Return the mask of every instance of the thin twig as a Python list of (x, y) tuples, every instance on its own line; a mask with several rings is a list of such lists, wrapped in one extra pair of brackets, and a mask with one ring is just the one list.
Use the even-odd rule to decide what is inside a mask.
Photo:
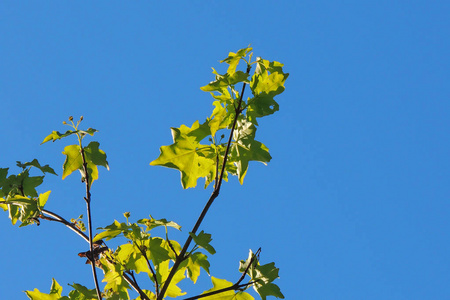
[(148, 266), (151, 272), (155, 282), (155, 291), (157, 297), (159, 294), (159, 285), (156, 274), (152, 267), (148, 258), (145, 251), (140, 247), (137, 245), (138, 248), (145, 259)]
[(184, 300), (193, 300), (210, 296), (228, 291), (233, 290), (239, 290), (244, 287), (246, 287), (253, 284), (257, 282), (258, 281), (253, 281), (251, 282), (239, 285), (237, 285), (235, 284), (229, 287), (203, 294), (187, 298), (183, 299)]
[(231, 290), (239, 290), (243, 287), (246, 287), (253, 284), (257, 282), (259, 280), (252, 281), (245, 284), (240, 284), (247, 274), (247, 272), (257, 256), (258, 256), (261, 251), (260, 247), (253, 255), (248, 265), (236, 283), (229, 287), (217, 290), (207, 293), (187, 298), (183, 299), (184, 300), (193, 300), (213, 295), (225, 292)]
[[(225, 152), (221, 170), (219, 178), (215, 185), (213, 192), (208, 200), (191, 232), (195, 234), (200, 226), (204, 218), (210, 207), (219, 194), (221, 186), (231, 144), (233, 137), (233, 135), (237, 122), (239, 116), (242, 111), (241, 106), (246, 85), (244, 81), (238, 103), (235, 109), (235, 117), (231, 129), (227, 145)], [(179, 255), (175, 261), (167, 278), (156, 300), (162, 300), (168, 288), (173, 277), (178, 269), (181, 262), (186, 259), (185, 255), (192, 241), (191, 235), (189, 235)], [(249, 74), (251, 67), (249, 64), (247, 67), (247, 74)]]

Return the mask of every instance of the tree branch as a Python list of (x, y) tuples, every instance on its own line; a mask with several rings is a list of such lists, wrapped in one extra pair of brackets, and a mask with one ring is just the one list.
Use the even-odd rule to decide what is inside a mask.
[[(80, 141), (80, 153), (82, 158), (84, 175), (85, 175), (86, 194), (85, 201), (86, 201), (87, 209), (88, 220), (89, 240), (90, 252), (92, 253), (94, 252), (93, 243), (92, 220), (91, 215), (91, 208), (90, 204), (91, 204), (90, 181), (85, 154), (84, 150), (81, 144), (81, 138)], [(98, 299), (102, 300), (101, 292), (98, 281), (97, 276), (95, 262), (93, 257), (91, 260), (92, 271)]]
[[(45, 220), (54, 221), (64, 224), (67, 227), (73, 231), (89, 243), (89, 237), (72, 223), (67, 221), (67, 220), (53, 212), (43, 209), (41, 211), (43, 214), (40, 215), (40, 218)], [(51, 217), (44, 216), (47, 215)]]
[[(246, 85), (245, 81), (243, 84), (241, 93), (238, 102), (237, 107), (235, 107), (235, 118), (232, 125), (227, 145), (225, 152), (222, 166), (219, 178), (215, 185), (213, 192), (210, 197), (199, 217), (191, 232), (194, 234), (196, 233), (209, 209), (212, 204), (219, 194), (228, 157), (228, 154), (230, 149), (234, 131), (236, 127), (237, 121), (239, 116), (242, 111), (241, 107), (244, 93)], [(156, 300), (162, 300), (173, 277), (178, 269), (181, 262), (186, 259), (185, 255), (192, 240), (191, 234), (189, 235), (179, 255), (175, 261), (173, 266)], [(246, 73), (249, 74), (251, 67), (250, 65), (247, 65), (247, 69)]]
[[(64, 218), (53, 212), (43, 209), (42, 208), (41, 212), (46, 215), (51, 216), (49, 217), (45, 216), (41, 214), (40, 217), (42, 219), (51, 221), (55, 221), (65, 225), (67, 227), (73, 231), (81, 237), (88, 243), (89, 243), (89, 237), (80, 230), (72, 223), (69, 222)], [(122, 274), (124, 278), (142, 298), (146, 300), (150, 300), (146, 294), (144, 293), (137, 283), (132, 280), (127, 274), (124, 273)], [(107, 246), (105, 242), (102, 243), (106, 246)]]

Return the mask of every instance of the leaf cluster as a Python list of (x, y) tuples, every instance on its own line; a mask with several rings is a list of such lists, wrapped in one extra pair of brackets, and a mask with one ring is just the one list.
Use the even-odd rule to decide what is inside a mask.
[[(171, 128), (173, 144), (161, 147), (159, 157), (150, 163), (153, 165), (158, 165), (179, 170), (181, 174), (181, 181), (183, 188), (195, 187), (199, 178), (205, 178), (205, 188), (213, 181), (218, 181), (219, 171), (223, 168), (223, 179), (227, 180), (229, 174), (238, 176), (240, 183), (243, 183), (250, 161), (258, 161), (265, 164), (271, 160), (268, 147), (255, 139), (259, 118), (270, 115), (279, 110), (279, 105), (273, 98), (284, 91), (284, 84), (289, 74), (283, 72), (283, 64), (258, 58), (252, 63), (252, 48), (248, 47), (240, 50), (235, 53), (231, 52), (221, 63), (227, 63), (228, 67), (225, 74), (220, 74), (213, 68), (215, 80), (202, 87), (202, 91), (209, 92), (214, 100), (212, 104), (214, 108), (211, 116), (202, 123), (196, 121), (189, 127), (183, 124), (178, 128)], [(252, 95), (245, 98), (243, 94), (245, 85), (249, 85)], [(222, 139), (233, 129), (233, 133), (228, 142)], [(241, 63), (245, 64), (244, 71), (238, 69)], [(225, 166), (221, 165), (227, 155), (227, 162)], [(243, 89), (239, 91), (238, 85), (243, 85)], [(253, 74), (249, 71), (255, 66)]]

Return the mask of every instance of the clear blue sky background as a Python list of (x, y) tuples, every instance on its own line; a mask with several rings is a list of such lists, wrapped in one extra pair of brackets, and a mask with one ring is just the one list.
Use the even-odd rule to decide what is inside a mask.
[[(40, 191), (53, 190), (47, 208), (69, 218), (84, 214), (83, 187), (76, 174), (61, 182), (62, 148), (72, 141), (38, 145), (53, 130), (66, 130), (61, 122), (69, 116), (84, 116), (86, 126), (98, 129), (97, 139), (107, 154), (111, 170), (100, 169), (100, 180), (93, 185), (94, 227), (106, 226), (129, 210), (133, 220), (149, 216), (171, 219), (183, 225), (184, 233), (172, 237), (181, 239), (191, 227), (212, 190), (194, 189), (182, 190), (177, 171), (148, 165), (159, 153), (159, 147), (171, 143), (170, 127), (205, 119), (212, 109), (210, 96), (198, 89), (213, 79), (210, 66), (219, 68), (219, 60), (251, 43), (257, 56), (282, 62), (290, 75), (284, 93), (278, 97), (281, 111), (261, 121), (258, 138), (269, 147), (273, 160), (268, 166), (252, 163), (243, 186), (235, 179), (226, 184), (201, 228), (212, 234), (217, 254), (211, 258), (213, 275), (233, 281), (239, 277), (238, 261), (247, 257), (249, 248), (262, 247), (262, 262), (275, 261), (280, 270), (278, 283), (287, 299), (450, 299), (450, 198), (450, 141), (450, 66), (449, 61), (450, 1), (131, 1), (0, 1), (0, 139), (2, 143), (0, 166), (15, 169), (15, 160), (30, 161), (35, 158), (54, 167), (60, 177), (49, 176)], [(7, 214), (3, 212), (0, 253), (2, 269), (0, 280), (0, 299), (26, 299), (23, 289), (48, 291), (54, 276), (68, 292), (67, 283), (77, 282), (93, 287), (90, 268), (76, 254), (87, 249), (85, 243), (61, 225), (45, 222), (39, 227), (11, 227)], [(209, 288), (207, 275), (198, 290)], [(140, 278), (142, 285), (149, 286), (148, 279)], [(191, 285), (182, 285), (189, 292)]]

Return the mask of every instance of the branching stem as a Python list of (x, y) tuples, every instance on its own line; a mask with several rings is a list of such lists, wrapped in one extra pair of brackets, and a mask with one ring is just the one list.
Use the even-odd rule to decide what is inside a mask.
[[(245, 81), (243, 84), (241, 93), (238, 102), (236, 107), (235, 105), (235, 117), (231, 129), (222, 164), (222, 166), (218, 180), (215, 185), (213, 192), (208, 200), (191, 232), (194, 234), (196, 233), (209, 209), (212, 204), (219, 194), (228, 157), (228, 155), (233, 137), (234, 130), (235, 130), (239, 115), (242, 111), (241, 106), (246, 85)], [(168, 288), (173, 277), (177, 271), (181, 263), (186, 259), (185, 255), (192, 241), (191, 235), (189, 235), (179, 255), (175, 261), (167, 278), (156, 300), (162, 300)], [(246, 73), (249, 74), (251, 67), (250, 65), (247, 65), (247, 69)]]
[[(54, 221), (58, 222), (65, 225), (67, 227), (73, 231), (86, 241), (88, 244), (89, 242), (89, 237), (72, 223), (55, 213), (44, 209), (41, 210), (41, 212), (46, 215), (41, 214), (40, 218), (45, 220)], [(145, 294), (135, 281), (132, 280), (127, 274), (123, 273), (123, 276), (126, 282), (130, 284), (135, 291), (140, 294), (142, 299), (149, 300), (150, 300), (146, 294), (145, 296)], [(104, 242), (102, 243), (106, 246)]]

